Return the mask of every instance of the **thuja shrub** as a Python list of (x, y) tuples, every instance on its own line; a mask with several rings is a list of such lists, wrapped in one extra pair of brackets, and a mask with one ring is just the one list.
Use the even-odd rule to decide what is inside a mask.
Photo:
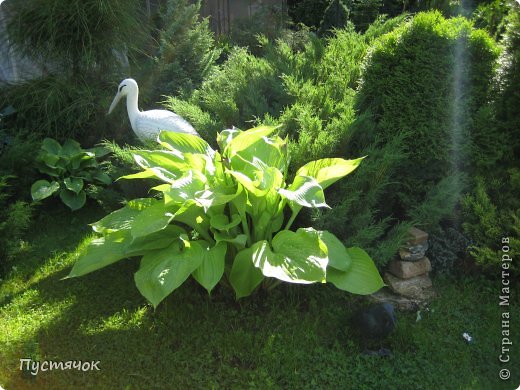
[(276, 127), (259, 127), (246, 131), (233, 129), (221, 131), (217, 139), (221, 152), (212, 149), (203, 139), (189, 135), (162, 131), (158, 138), (159, 143), (169, 150), (142, 150), (134, 152), (134, 158), (143, 171), (122, 178), (129, 179), (154, 178), (164, 182), (152, 188), (159, 197), (136, 199), (92, 225), (98, 236), (83, 250), (68, 277), (81, 276), (128, 257), (141, 256), (141, 266), (134, 276), (137, 289), (155, 306), (191, 276), (210, 293), (223, 277), (228, 280), (238, 298), (249, 296), (261, 284), (268, 287), (284, 282), (305, 284), (330, 282), (340, 289), (359, 294), (370, 294), (384, 285), (373, 262), (363, 250), (357, 247), (347, 248), (331, 233), (308, 228), (291, 229), (293, 222), (303, 208), (327, 208), (323, 190), (353, 171), (363, 159), (350, 160), (331, 158), (313, 161), (299, 168), (291, 183), (287, 182), (288, 154), (286, 141), (274, 134)]
[[(474, 171), (470, 190), (462, 202), (464, 219), (463, 227), (465, 233), (472, 239), (471, 255), (483, 269), (494, 270), (501, 258), (502, 245), (501, 238), (507, 238), (511, 257), (517, 256), (520, 239), (520, 200), (518, 196), (520, 189), (520, 171), (518, 164), (520, 153), (520, 143), (518, 135), (520, 124), (518, 109), (520, 102), (520, 5), (511, 1), (511, 9), (507, 19), (507, 25), (503, 40), (503, 51), (498, 60), (498, 65), (494, 79), (490, 102), (479, 114), (478, 125), (474, 131), (474, 146), (473, 154), (475, 158)], [(492, 271), (491, 276), (497, 276)]]
[[(438, 11), (419, 14), (393, 31), (376, 40), (364, 64), (361, 85), (357, 96), (356, 109), (371, 116), (370, 123), (359, 121), (352, 127), (354, 152), (362, 153), (362, 148), (377, 144), (382, 145), (399, 136), (402, 140), (402, 148), (407, 157), (401, 161), (394, 180), (401, 184), (398, 190), (388, 194), (386, 201), (404, 217), (408, 211), (418, 207), (443, 178), (455, 171), (469, 172), (473, 163), (472, 144), (480, 142), (472, 137), (472, 132), (476, 126), (474, 121), (480, 109), (486, 102), (498, 53), (496, 45), (486, 32), (473, 28), (471, 22), (464, 18), (445, 19)], [(452, 212), (446, 208), (445, 213)]]

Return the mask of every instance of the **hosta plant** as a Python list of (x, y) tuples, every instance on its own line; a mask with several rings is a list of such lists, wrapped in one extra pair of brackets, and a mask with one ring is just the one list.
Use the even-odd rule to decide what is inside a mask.
[(370, 257), (361, 248), (347, 248), (331, 233), (310, 228), (290, 229), (295, 218), (303, 207), (327, 207), (323, 190), (354, 170), (361, 161), (332, 158), (313, 161), (300, 168), (291, 183), (287, 183), (288, 154), (286, 142), (274, 133), (275, 127), (258, 127), (247, 131), (232, 129), (222, 131), (216, 139), (221, 151), (215, 151), (200, 137), (161, 131), (157, 141), (167, 150), (140, 150), (132, 153), (142, 171), (122, 178), (126, 179), (155, 178), (163, 183), (152, 188), (156, 193), (156, 197), (136, 199), (92, 225), (98, 235), (84, 248), (68, 277), (81, 276), (125, 258), (141, 256), (140, 268), (135, 275), (136, 287), (155, 307), (190, 276), (210, 292), (224, 276), (239, 298), (250, 295), (262, 282), (268, 287), (283, 282), (307, 284), (331, 282), (339, 288), (353, 293), (370, 294), (384, 285)]
[(41, 148), (36, 160), (37, 167), (40, 172), (50, 177), (50, 180), (37, 180), (31, 187), (31, 193), (33, 200), (40, 201), (53, 195), (58, 196), (73, 211), (82, 208), (85, 204), (87, 195), (85, 190), (87, 184), (107, 185), (112, 182), (111, 178), (105, 173), (97, 159), (107, 154), (108, 149), (100, 147), (84, 150), (78, 142), (69, 139), (61, 146), (55, 139), (45, 138), (42, 143)]

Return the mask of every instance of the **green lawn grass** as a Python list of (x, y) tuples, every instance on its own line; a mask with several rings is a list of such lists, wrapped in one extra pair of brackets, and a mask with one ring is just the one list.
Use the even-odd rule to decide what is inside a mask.
[[(0, 287), (0, 383), (6, 390), (27, 388), (50, 389), (88, 388), (102, 389), (207, 388), (263, 388), (428, 389), (516, 389), (520, 381), (520, 341), (514, 324), (520, 317), (517, 293), (511, 307), (513, 342), (510, 380), (502, 383), (497, 372), (503, 367), (498, 360), (501, 338), (501, 309), (498, 304), (499, 282), (471, 279), (459, 280), (435, 278), (434, 283), (439, 295), (419, 322), (415, 313), (399, 313), (397, 330), (381, 344), (393, 351), (393, 356), (384, 358), (360, 355), (362, 344), (351, 335), (344, 319), (366, 302), (363, 298), (350, 295), (327, 285), (283, 285), (266, 294), (262, 293), (236, 302), (231, 291), (218, 287), (211, 297), (194, 283), (188, 281), (154, 311), (139, 294), (132, 279), (139, 261), (131, 259), (78, 279), (63, 280), (74, 261), (77, 246), (91, 233), (87, 224), (100, 218), (104, 211), (93, 206), (73, 214), (61, 208), (42, 214), (35, 222), (29, 238), (32, 249), (15, 263), (16, 268), (5, 277)], [(44, 361), (99, 360), (100, 371), (83, 372), (76, 370), (39, 372), (37, 376), (19, 370), (21, 357)], [(475, 338), (473, 343), (466, 343), (461, 335), (466, 331)]]

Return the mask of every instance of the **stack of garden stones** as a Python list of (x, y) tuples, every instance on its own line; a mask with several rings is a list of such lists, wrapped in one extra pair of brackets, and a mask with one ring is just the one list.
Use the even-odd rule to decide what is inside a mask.
[(382, 302), (390, 302), (402, 310), (415, 310), (428, 302), (435, 294), (432, 286), (432, 282), (428, 274), (431, 270), (431, 264), (429, 260), (425, 255), (428, 248), (428, 234), (414, 227), (409, 230), (410, 238), (405, 245), (399, 250), (399, 259), (391, 262), (388, 267), (388, 271), (384, 275), (384, 281), (388, 286), (371, 296), (375, 301)]

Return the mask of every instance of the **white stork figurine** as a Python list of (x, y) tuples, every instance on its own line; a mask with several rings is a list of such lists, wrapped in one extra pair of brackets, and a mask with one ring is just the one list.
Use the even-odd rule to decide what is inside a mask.
[(129, 78), (124, 80), (119, 84), (118, 91), (109, 109), (108, 114), (112, 112), (122, 97), (126, 97), (127, 110), (132, 129), (139, 139), (142, 141), (153, 139), (154, 141), (162, 130), (180, 133), (185, 133), (200, 136), (194, 128), (184, 119), (180, 116), (170, 111), (164, 110), (158, 110), (140, 111), (138, 108), (138, 95), (139, 91), (138, 86), (135, 80)]

